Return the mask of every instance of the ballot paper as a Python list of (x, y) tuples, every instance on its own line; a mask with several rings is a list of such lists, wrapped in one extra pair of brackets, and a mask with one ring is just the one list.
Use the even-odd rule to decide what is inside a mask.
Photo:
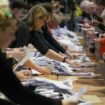
[(83, 56), (78, 56), (78, 59), (74, 60), (76, 62), (81, 63), (81, 67), (93, 67), (98, 66), (96, 64), (89, 59), (86, 55), (81, 55)]
[[(55, 84), (56, 86), (62, 89), (66, 89), (69, 90), (73, 88), (72, 82), (72, 78), (71, 81), (69, 78), (69, 84), (70, 86), (65, 85), (63, 80), (63, 82), (61, 81), (57, 81), (44, 78), (40, 77), (41, 78), (37, 77), (35, 79), (39, 81), (44, 81)], [(67, 80), (66, 79), (66, 81), (67, 81)]]
[[(86, 93), (88, 89), (87, 90), (87, 86), (83, 86), (78, 92), (73, 95), (69, 97), (65, 97), (63, 98), (67, 98), (75, 102), (80, 101), (82, 96)], [(90, 101), (86, 101), (88, 102), (81, 102), (77, 105), (92, 105), (92, 102)]]
[(19, 66), (21, 66), (29, 59), (33, 56), (33, 54), (25, 45), (22, 49), (24, 50), (25, 54), (25, 55), (18, 63), (14, 68), (14, 72)]
[(41, 75), (41, 73), (33, 69), (31, 69), (32, 73), (32, 75)]
[[(83, 86), (78, 92), (71, 96), (67, 98), (70, 98), (68, 99), (75, 101), (75, 102), (80, 100), (82, 96), (83, 95), (87, 92), (88, 88), (87, 90), (87, 86)], [(65, 96), (64, 98), (66, 98)]]
[(51, 72), (56, 74), (56, 73), (60, 72), (64, 73), (68, 73), (68, 74), (74, 71), (71, 71), (74, 69), (70, 67), (69, 66), (69, 65), (65, 63), (59, 63), (61, 64), (57, 66), (59, 66), (59, 69), (63, 69), (63, 71), (60, 70), (60, 71), (55, 67), (53, 62), (52, 62), (46, 66), (51, 70)]
[(80, 58), (74, 61), (81, 63), (84, 62), (90, 62), (91, 60), (85, 55), (81, 56), (77, 56)]
[(41, 66), (45, 66), (51, 70), (51, 73), (58, 74), (58, 72), (66, 74), (65, 73), (67, 74), (73, 72), (73, 70), (72, 72), (73, 68), (69, 66), (69, 64), (58, 62), (60, 61), (56, 61), (48, 58), (44, 56), (45, 57), (39, 57), (35, 59), (33, 59), (33, 63), (34, 61), (36, 65), (37, 64)]
[(72, 72), (71, 75), (73, 76), (77, 76), (81, 77), (90, 78), (95, 77), (95, 74), (92, 72), (79, 72), (81, 73)]
[(24, 81), (26, 82), (22, 82), (23, 85), (28, 87), (29, 86), (35, 87), (33, 91), (36, 93), (41, 94), (41, 95), (53, 98), (61, 98), (59, 99), (63, 98), (63, 94), (68, 94), (68, 96), (73, 95), (72, 87), (73, 89), (72, 83), (72, 79), (69, 79), (65, 81), (58, 81), (54, 80), (46, 79), (42, 77), (36, 77), (31, 79)]
[(75, 102), (80, 101), (82, 96), (86, 93), (88, 89), (87, 90), (87, 86), (83, 86), (79, 91), (75, 93), (71, 96), (67, 96), (66, 94), (63, 94), (64, 99), (69, 99), (74, 101)]
[(90, 101), (88, 101), (86, 102), (77, 104), (80, 105), (92, 105), (94, 104)]
[(26, 56), (22, 58), (14, 68), (13, 71), (17, 71), (15, 70), (20, 66), (21, 66), (27, 61), (28, 57)]
[(66, 28), (61, 28), (59, 27), (52, 31), (52, 34), (58, 36), (56, 35), (63, 36), (68, 36), (72, 38), (73, 39), (78, 39), (77, 34), (76, 36), (76, 32), (75, 34), (74, 32), (69, 30)]
[(81, 67), (96, 67), (98, 65), (96, 63), (92, 62), (85, 62), (81, 64)]
[(34, 55), (30, 50), (28, 47), (25, 46), (21, 49), (23, 49), (25, 53), (28, 58), (35, 56)]
[(37, 77), (33, 78), (29, 80), (27, 80), (25, 84), (25, 82), (23, 82), (24, 86), (28, 86), (27, 85), (28, 82), (29, 86), (35, 86), (35, 88), (34, 92), (38, 94), (40, 94), (44, 96), (56, 99), (58, 98), (65, 99), (69, 99), (75, 101), (79, 101), (82, 102), (77, 105), (92, 105), (91, 102), (89, 102), (81, 101), (81, 97), (87, 92), (87, 86), (83, 86), (78, 92), (74, 93), (72, 90), (73, 86), (72, 87), (72, 82), (75, 81), (71, 79), (71, 78), (64, 81), (60, 81), (52, 80), (41, 77)]

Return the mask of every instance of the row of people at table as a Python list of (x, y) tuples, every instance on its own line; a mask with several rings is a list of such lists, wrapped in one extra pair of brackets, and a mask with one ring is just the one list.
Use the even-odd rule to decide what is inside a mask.
[[(95, 42), (99, 42), (99, 55), (102, 57), (105, 51), (105, 45), (104, 47), (105, 42), (104, 39), (105, 41), (104, 35), (105, 31), (105, 27), (104, 23), (105, 19), (105, 11), (104, 13), (105, 5), (104, 0), (98, 1), (100, 0), (95, 0), (94, 2), (87, 0), (85, 0), (81, 2), (80, 5), (81, 13), (78, 20), (79, 20), (80, 23), (82, 23), (82, 27), (89, 29), (90, 30), (86, 31), (87, 37), (89, 38), (90, 42), (90, 50), (93, 54), (95, 51)], [(92, 29), (93, 28), (95, 29)]]
[[(12, 64), (11, 63), (11, 59), (7, 59), (8, 56), (9, 58), (11, 57), (18, 61), (20, 59), (25, 56), (25, 54), (21, 48), (18, 50), (13, 51), (10, 47), (9, 49), (8, 46), (22, 47), (28, 44), (28, 43), (32, 43), (34, 47), (38, 50), (44, 55), (55, 60), (56, 60), (70, 64), (74, 66), (77, 66), (77, 64), (69, 59), (69, 56), (72, 57), (58, 42), (54, 39), (53, 38), (48, 31), (47, 26), (47, 22), (49, 19), (51, 15), (50, 12), (51, 12), (48, 8), (48, 11), (46, 6), (45, 8), (43, 3), (43, 5), (37, 5), (31, 8), (27, 15), (25, 19), (26, 20), (26, 24), (24, 21), (19, 20), (20, 15), (21, 16), (24, 5), (22, 3), (14, 2), (10, 4), (10, 8), (9, 5), (9, 4), (7, 0), (2, 0), (0, 3), (0, 51), (0, 83), (1, 83), (0, 87), (0, 91), (4, 93), (10, 100), (8, 101), (1, 99), (0, 100), (0, 104), (3, 105), (13, 105), (17, 104), (24, 105), (32, 105), (36, 104), (41, 105), (41, 104), (50, 105), (77, 105), (78, 103), (79, 102), (68, 99), (58, 100), (60, 99), (51, 99), (34, 93), (29, 90), (21, 85), (20, 81), (18, 80), (16, 76), (13, 72)], [(31, 68), (36, 69), (43, 73), (44, 74), (50, 74), (50, 72), (46, 67), (42, 67), (34, 64), (29, 60), (27, 60), (24, 65)], [(25, 72), (24, 71), (23, 75), (27, 76), (27, 73)], [(28, 75), (32, 74), (29, 71), (28, 70)], [(65, 53), (61, 55), (60, 55), (59, 52)], [(21, 74), (17, 73), (18, 76), (21, 76), (19, 75)], [(24, 36), (19, 36), (19, 35), (23, 35)], [(18, 42), (22, 42), (21, 44)], [(7, 53), (7, 57), (6, 54), (5, 53)], [(14, 41), (13, 43), (11, 42)], [(15, 35), (16, 33), (16, 37)]]

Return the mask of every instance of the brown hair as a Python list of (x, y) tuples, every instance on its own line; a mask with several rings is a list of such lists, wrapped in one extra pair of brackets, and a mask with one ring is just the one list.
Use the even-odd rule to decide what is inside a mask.
[(14, 2), (13, 0), (10, 4), (10, 8), (13, 9), (15, 8), (22, 9), (26, 7), (26, 5), (24, 1), (16, 0)]
[(41, 5), (35, 5), (35, 6), (31, 8), (26, 18), (26, 20), (29, 26), (33, 29), (35, 28), (34, 22), (35, 24), (35, 19), (39, 18), (43, 18), (43, 17), (48, 15), (47, 10), (46, 12), (46, 8), (45, 10)]
[(53, 5), (51, 3), (47, 2), (46, 3), (42, 3), (42, 5), (46, 10), (48, 13), (53, 13)]

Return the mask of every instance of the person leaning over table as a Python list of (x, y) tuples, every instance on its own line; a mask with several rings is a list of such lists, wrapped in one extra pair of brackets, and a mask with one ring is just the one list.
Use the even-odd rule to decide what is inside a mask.
[[(24, 20), (24, 22), (22, 21), (21, 20), (18, 28), (16, 32), (16, 37), (15, 41), (13, 41), (9, 47), (14, 47), (12, 48), (17, 47), (22, 47), (28, 44), (29, 33), (28, 35), (29, 30), (27, 24), (26, 24)], [(12, 1), (10, 7), (12, 12), (15, 17), (16, 15), (16, 18), (20, 20), (20, 18), (22, 14), (22, 12), (24, 8), (24, 2), (18, 1)], [(51, 70), (50, 70), (46, 67), (42, 66), (38, 66), (38, 65), (31, 63), (33, 62), (28, 59), (24, 64), (25, 66), (33, 69), (37, 70), (43, 74), (51, 74)], [(51, 45), (53, 42), (53, 45), (51, 46), (55, 49), (53, 50), (57, 50), (58, 51), (59, 50), (64, 52), (65, 50), (60, 47), (60, 45), (56, 43), (56, 41), (51, 37), (50, 37), (47, 29), (45, 26), (45, 30), (43, 31), (44, 33), (43, 32), (44, 37), (46, 33), (47, 34), (46, 37), (48, 37), (44, 40), (49, 39), (47, 40), (49, 44), (50, 41)], [(14, 55), (13, 56), (15, 55), (16, 56), (20, 54), (23, 55), (21, 54), (22, 52), (17, 50), (17, 51), (14, 52), (13, 50), (13, 54), (10, 55)], [(63, 61), (64, 61), (68, 58), (66, 56)], [(22, 72), (20, 72), (20, 74), (21, 76)], [(17, 73), (18, 74), (19, 76), (19, 73)], [(17, 55), (16, 54), (17, 52)], [(54, 47), (53, 46), (54, 45)]]
[(71, 65), (76, 66), (76, 64), (68, 59), (69, 58), (61, 55), (60, 55), (56, 49), (56, 48), (53, 47), (44, 37), (43, 33), (41, 29), (41, 27), (45, 25), (45, 19), (48, 15), (49, 18), (49, 15), (47, 11), (40, 5), (37, 5), (32, 8), (31, 9), (28, 14), (26, 20), (26, 21), (30, 28), (30, 32), (29, 34), (30, 38), (29, 39), (29, 43), (31, 43), (41, 54), (46, 56), (52, 59), (63, 62), (67, 63)]
[[(12, 42), (9, 47), (13, 48), (18, 47), (22, 47), (28, 44), (29, 33), (28, 35), (29, 30), (27, 24), (25, 23), (26, 22), (21, 20), (19, 24), (19, 26), (15, 34), (16, 34), (16, 38), (15, 41)], [(24, 9), (24, 5), (25, 6), (24, 2), (20, 1), (13, 1), (12, 3), (11, 1), (10, 7), (12, 12), (15, 17), (16, 15), (16, 18), (20, 20), (20, 16), (21, 17), (23, 13), (22, 13)], [(41, 66), (39, 66), (35, 64), (30, 60), (28, 59), (24, 64), (24, 66), (37, 70), (43, 74), (51, 74), (51, 69), (50, 71), (47, 67)], [(18, 59), (15, 57), (20, 57), (18, 56), (23, 55), (23, 52), (18, 50), (14, 51), (12, 51), (12, 54), (9, 50), (11, 57)], [(19, 71), (21, 72), (16, 72), (16, 74), (17, 74), (19, 78), (24, 78), (24, 76), (23, 71)], [(64, 61), (66, 59), (65, 57)]]
[(73, 59), (73, 56), (69, 53), (71, 52), (67, 52), (69, 51), (64, 47), (62, 47), (59, 43), (59, 41), (58, 43), (56, 39), (55, 41), (55, 39), (50, 32), (48, 26), (49, 28), (49, 23), (52, 19), (54, 17), (53, 8), (52, 4), (50, 3), (44, 3), (41, 5), (45, 8), (48, 13), (48, 16), (50, 17), (47, 17), (43, 20), (45, 20), (45, 25), (41, 28), (43, 32), (43, 35), (47, 42), (53, 46), (57, 51), (59, 53), (65, 54), (64, 55), (69, 57), (69, 58)]

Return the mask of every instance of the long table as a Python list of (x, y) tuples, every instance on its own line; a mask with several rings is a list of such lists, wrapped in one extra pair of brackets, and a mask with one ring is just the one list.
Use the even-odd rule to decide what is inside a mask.
[(85, 68), (80, 71), (87, 71), (87, 72), (91, 71), (95, 73), (96, 75), (96, 77), (92, 78), (88, 78), (73, 76), (65, 76), (49, 75), (45, 75), (41, 76), (43, 77), (55, 80), (64, 80), (70, 78), (72, 78), (76, 80), (73, 85), (74, 85), (74, 91), (79, 91), (80, 88), (84, 85), (86, 85), (88, 88), (88, 92), (86, 93), (87, 94), (82, 97), (87, 100), (91, 100), (95, 103), (92, 105), (105, 105), (105, 64), (99, 64), (98, 67)]

